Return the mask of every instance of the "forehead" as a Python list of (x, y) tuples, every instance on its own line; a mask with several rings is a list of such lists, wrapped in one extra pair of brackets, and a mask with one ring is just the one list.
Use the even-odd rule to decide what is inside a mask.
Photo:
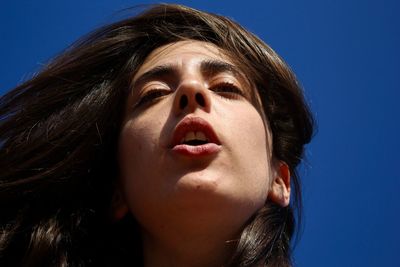
[(197, 66), (202, 60), (217, 60), (229, 63), (233, 65), (233, 63), (223, 50), (217, 47), (216, 45), (206, 42), (191, 40), (186, 41), (180, 41), (162, 46), (152, 51), (139, 69), (135, 76), (136, 78), (150, 69), (160, 65), (171, 64), (177, 65), (179, 67)]

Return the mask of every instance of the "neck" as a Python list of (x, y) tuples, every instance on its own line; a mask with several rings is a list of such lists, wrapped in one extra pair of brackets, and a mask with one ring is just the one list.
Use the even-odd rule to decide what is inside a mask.
[(200, 222), (196, 222), (195, 225), (191, 224), (190, 228), (186, 228), (181, 225), (172, 227), (167, 226), (154, 235), (144, 230), (142, 231), (143, 239), (144, 267), (168, 267), (172, 266), (177, 267), (185, 266), (186, 267), (209, 266), (221, 267), (228, 263), (236, 246), (239, 234), (229, 231), (227, 227), (210, 227), (204, 225)]

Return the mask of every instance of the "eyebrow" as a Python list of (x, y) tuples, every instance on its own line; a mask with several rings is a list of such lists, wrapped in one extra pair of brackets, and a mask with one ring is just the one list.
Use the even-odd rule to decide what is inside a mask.
[(208, 76), (214, 76), (220, 73), (230, 73), (236, 76), (242, 77), (243, 76), (241, 71), (235, 66), (226, 62), (218, 60), (206, 60), (201, 62), (200, 66), (200, 70), (203, 75)]
[[(221, 73), (230, 73), (236, 77), (244, 79), (244, 76), (240, 70), (235, 66), (226, 62), (218, 60), (205, 60), (200, 62), (200, 71), (203, 75), (207, 77), (211, 77)], [(173, 64), (167, 64), (163, 65), (157, 66), (151, 69), (140, 76), (133, 83), (133, 89), (138, 85), (147, 81), (162, 77), (172, 76), (177, 75), (179, 71), (177, 66)]]
[(163, 65), (157, 66), (151, 69), (140, 76), (133, 83), (133, 88), (134, 88), (138, 85), (147, 81), (152, 80), (156, 78), (174, 75), (178, 72), (176, 66), (169, 64), (165, 65)]

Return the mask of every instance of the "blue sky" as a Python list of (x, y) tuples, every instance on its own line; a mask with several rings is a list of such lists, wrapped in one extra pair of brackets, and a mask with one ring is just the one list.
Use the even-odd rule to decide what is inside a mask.
[[(339, 266), (399, 266), (398, 252), (400, 239), (399, 226), (400, 213), (399, 200), (400, 176), (397, 169), (400, 164), (398, 153), (400, 147), (399, 136), (398, 100), (400, 96), (399, 75), (400, 49), (400, 3), (394, 0), (334, 1), (293, 1), (267, 1), (175, 1), (182, 4), (231, 17), (267, 42), (288, 62), (302, 84), (318, 123), (318, 131), (307, 151), (308, 162), (302, 167), (305, 211), (303, 233), (295, 252), (296, 266), (304, 267)], [(27, 1), (18, 0), (4, 2), (0, 11), (0, 93), (4, 93), (40, 69), (41, 65), (79, 37), (93, 29), (115, 19), (118, 10), (148, 1), (99, 0), (95, 1)]]

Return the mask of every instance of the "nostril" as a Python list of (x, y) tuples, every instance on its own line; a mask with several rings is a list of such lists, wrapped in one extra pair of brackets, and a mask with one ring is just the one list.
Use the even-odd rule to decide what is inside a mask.
[(200, 106), (205, 107), (205, 101), (204, 96), (200, 93), (196, 93), (195, 98), (197, 102)]
[(188, 99), (186, 95), (182, 95), (180, 99), (180, 104), (179, 102), (180, 109), (184, 109), (188, 104)]

